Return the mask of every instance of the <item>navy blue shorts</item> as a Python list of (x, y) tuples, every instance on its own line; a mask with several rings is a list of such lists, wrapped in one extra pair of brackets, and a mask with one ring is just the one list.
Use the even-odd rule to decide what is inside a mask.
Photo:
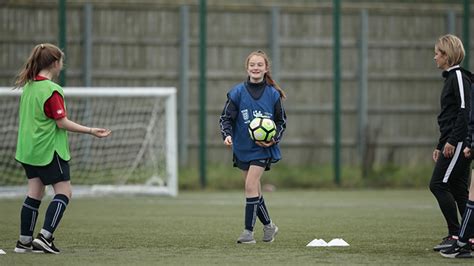
[(249, 170), (250, 165), (254, 165), (259, 166), (265, 168), (265, 172), (266, 171), (270, 170), (271, 164), (271, 158), (261, 159), (255, 160), (248, 162), (246, 162), (240, 161), (234, 154), (233, 159), (233, 166), (245, 171)]
[(46, 185), (55, 184), (59, 182), (66, 181), (70, 181), (70, 171), (68, 162), (60, 158), (57, 153), (55, 153), (52, 161), (48, 165), (42, 166), (35, 166), (27, 164), (21, 163), (25, 170), (26, 176), (30, 179), (39, 177), (43, 184)]

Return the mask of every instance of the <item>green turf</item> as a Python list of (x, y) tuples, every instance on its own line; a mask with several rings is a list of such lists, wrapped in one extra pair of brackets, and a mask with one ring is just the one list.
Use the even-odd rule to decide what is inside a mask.
[[(273, 243), (261, 243), (262, 227), (257, 220), (256, 233), (257, 245), (241, 245), (234, 243), (243, 228), (243, 192), (183, 192), (177, 198), (159, 197), (125, 197), (77, 198), (72, 201), (56, 234), (56, 246), (62, 250), (61, 255), (31, 254), (14, 254), (12, 250), (18, 235), (19, 211), (22, 199), (0, 199), (0, 248), (8, 253), (0, 256), (0, 265), (110, 265), (297, 265), (360, 264), (383, 265), (421, 264), (425, 265), (454, 264), (473, 265), (474, 260), (461, 260), (445, 259), (431, 249), (446, 233), (444, 222), (434, 198), (428, 190), (279, 191), (265, 194), (270, 214), (281, 230)], [(311, 248), (305, 245), (315, 238), (322, 238), (328, 241), (334, 238), (344, 238), (351, 247)], [(36, 232), (40, 227), (48, 200), (44, 200)]]

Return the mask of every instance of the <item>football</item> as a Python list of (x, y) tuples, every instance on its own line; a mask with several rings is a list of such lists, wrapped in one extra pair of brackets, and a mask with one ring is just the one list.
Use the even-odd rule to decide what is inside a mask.
[(276, 126), (273, 120), (266, 118), (260, 117), (256, 117), (250, 122), (248, 126), (248, 130), (250, 135), (250, 138), (255, 141), (263, 141), (268, 142), (275, 136), (276, 132)]

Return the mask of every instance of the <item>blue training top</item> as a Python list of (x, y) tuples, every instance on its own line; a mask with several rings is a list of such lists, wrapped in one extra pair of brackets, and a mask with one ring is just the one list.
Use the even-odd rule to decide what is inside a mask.
[(240, 113), (238, 114), (233, 127), (233, 151), (238, 160), (245, 162), (249, 162), (255, 160), (271, 158), (271, 162), (276, 162), (282, 158), (278, 144), (275, 144), (270, 147), (266, 148), (258, 146), (250, 137), (248, 130), (248, 124), (256, 117), (265, 117), (273, 120), (274, 114), (274, 107), (280, 97), (279, 92), (273, 87), (269, 85), (266, 86), (262, 95), (259, 99), (254, 99), (247, 90), (244, 83), (240, 83), (230, 90), (227, 97), (235, 104)]

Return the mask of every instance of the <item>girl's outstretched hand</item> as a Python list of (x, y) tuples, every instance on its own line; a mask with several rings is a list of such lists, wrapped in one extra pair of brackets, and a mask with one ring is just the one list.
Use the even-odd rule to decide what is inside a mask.
[(95, 137), (102, 138), (109, 136), (111, 134), (111, 130), (110, 129), (96, 128), (91, 128), (90, 134), (94, 135)]

